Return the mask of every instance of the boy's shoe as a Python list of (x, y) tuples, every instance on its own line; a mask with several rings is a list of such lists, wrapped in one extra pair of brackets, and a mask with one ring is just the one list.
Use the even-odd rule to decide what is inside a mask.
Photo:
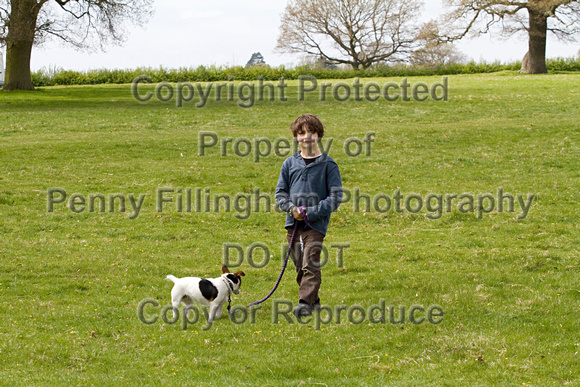
[(299, 304), (293, 309), (293, 313), (297, 319), (298, 318), (309, 316), (312, 314), (313, 309), (309, 304), (302, 300), (299, 300)]
[(312, 310), (315, 311), (320, 309), (321, 308), (320, 299), (321, 298), (317, 298), (317, 299), (312, 307)]

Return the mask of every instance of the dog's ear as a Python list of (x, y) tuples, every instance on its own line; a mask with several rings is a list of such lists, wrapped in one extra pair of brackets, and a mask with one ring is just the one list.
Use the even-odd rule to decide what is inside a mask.
[(245, 273), (244, 272), (240, 270), (241, 271), (237, 271), (234, 275), (238, 277), (243, 276), (245, 276)]
[(231, 273), (230, 272), (228, 268), (224, 263), (222, 266), (222, 272), (223, 274), (227, 273)]

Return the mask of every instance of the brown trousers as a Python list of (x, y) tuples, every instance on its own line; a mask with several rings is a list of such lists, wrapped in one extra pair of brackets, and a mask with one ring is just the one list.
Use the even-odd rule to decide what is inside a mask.
[(287, 235), (287, 240), (291, 253), (292, 259), (296, 268), (297, 275), (296, 280), (299, 286), (299, 298), (312, 306), (318, 298), (318, 294), (321, 282), (321, 276), (320, 257), (324, 235), (312, 229), (305, 230), (300, 228), (297, 228), (293, 246), (290, 246), (293, 230), (293, 228), (289, 228)]

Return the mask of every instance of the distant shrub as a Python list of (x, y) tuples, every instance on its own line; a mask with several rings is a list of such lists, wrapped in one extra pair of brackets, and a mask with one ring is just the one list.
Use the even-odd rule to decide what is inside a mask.
[(558, 58), (546, 59), (546, 64), (549, 71), (580, 71), (580, 57), (576, 58), (564, 58), (560, 57)]
[[(230, 67), (216, 66), (199, 66), (195, 68), (187, 68), (169, 69), (161, 66), (157, 68), (140, 67), (135, 69), (99, 69), (83, 71), (75, 71), (58, 68), (41, 69), (32, 74), (32, 81), (35, 86), (72, 85), (93, 84), (122, 84), (131, 83), (137, 76), (146, 75), (150, 77), (154, 83), (164, 82), (211, 82), (236, 80), (241, 81), (249, 81), (256, 80), (261, 78), (268, 81), (274, 81), (283, 78), (289, 80), (297, 79), (302, 75), (309, 75), (319, 79), (347, 79), (352, 78), (426, 76), (441, 75), (490, 73), (502, 71), (518, 71), (521, 67), (521, 61), (504, 64), (497, 61), (489, 63), (472, 61), (467, 63), (451, 63), (432, 68), (408, 65), (380, 65), (364, 70), (357, 70), (342, 67), (332, 68), (307, 65), (297, 66), (293, 68), (261, 66), (234, 66)], [(547, 67), (549, 72), (580, 71), (580, 58), (555, 58), (546, 60)]]

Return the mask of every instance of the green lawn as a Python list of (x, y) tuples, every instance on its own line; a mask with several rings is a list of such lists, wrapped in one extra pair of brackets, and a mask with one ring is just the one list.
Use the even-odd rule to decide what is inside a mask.
[[(211, 99), (203, 109), (190, 102), (178, 109), (173, 102), (136, 102), (128, 85), (49, 87), (32, 92), (0, 93), (0, 379), (3, 385), (317, 385), (580, 385), (580, 74), (525, 75), (509, 73), (449, 76), (449, 101), (334, 101), (320, 101), (315, 93), (298, 102), (295, 81), (289, 82), (288, 101), (263, 101), (244, 109), (235, 101)], [(143, 324), (137, 313), (143, 300), (156, 300), (160, 307), (146, 306), (145, 317), (152, 318), (169, 304), (171, 284), (165, 275), (212, 277), (219, 276), (226, 242), (243, 248), (245, 261), (231, 270), (245, 270), (241, 294), (233, 298), (232, 306), (240, 307), (265, 296), (275, 282), (282, 266), (283, 218), (263, 196), (255, 212), (255, 191), (272, 198), (283, 158), (272, 153), (255, 163), (253, 155), (238, 157), (231, 148), (237, 139), (291, 139), (289, 124), (306, 111), (319, 115), (333, 144), (329, 153), (340, 166), (344, 188), (370, 196), (371, 209), (365, 212), (365, 200), (345, 202), (332, 217), (326, 241), (329, 263), (323, 268), (322, 302), (334, 311), (331, 323), (273, 321), (274, 304), (297, 301), (297, 288), (291, 263), (277, 292), (250, 318), (238, 325), (224, 316), (205, 331), (205, 316), (183, 331), (182, 322)], [(452, 202), (437, 218), (424, 207), (416, 213), (393, 209), (397, 190), (413, 206), (429, 197)], [(406, 313), (405, 323), (377, 322), (356, 314), (382, 302)], [(515, 198), (513, 212), (505, 199), (503, 211), (477, 212), (478, 195), (498, 196), (499, 189)], [(127, 211), (100, 211), (98, 200), (94, 213), (88, 210), (89, 195), (125, 196)], [(376, 132), (370, 155), (348, 156), (342, 146), (351, 138), (363, 139), (368, 132)], [(85, 211), (79, 196), (72, 209), (59, 202), (48, 212), (48, 192), (52, 187), (85, 197)], [(220, 141), (231, 138), (225, 158), (217, 145), (199, 156), (199, 132), (214, 132)], [(445, 311), (438, 324), (410, 322), (408, 314), (416, 306), (415, 318), (427, 317), (427, 309), (435, 305)], [(255, 249), (254, 261), (270, 260), (262, 269), (249, 265), (246, 252), (254, 242), (268, 246), (270, 257)], [(160, 188), (174, 188), (173, 201), (157, 212), (156, 194)], [(186, 189), (203, 194), (199, 210), (186, 211)], [(139, 216), (132, 216), (129, 195), (144, 197)], [(223, 200), (216, 212), (213, 199), (221, 193), (233, 199), (228, 212)], [(358, 309), (349, 323), (345, 309), (338, 323), (336, 308)], [(409, 82), (437, 83), (442, 77), (409, 78)], [(525, 202), (533, 195), (528, 213), (524, 217), (517, 195)], [(388, 196), (393, 201), (390, 211), (380, 211)], [(335, 244), (346, 245), (340, 262)], [(381, 84), (402, 79), (365, 79)], [(475, 198), (473, 213), (466, 203), (467, 196)], [(178, 188), (183, 193), (182, 212), (178, 208)], [(205, 211), (205, 198), (210, 198), (210, 211)]]

